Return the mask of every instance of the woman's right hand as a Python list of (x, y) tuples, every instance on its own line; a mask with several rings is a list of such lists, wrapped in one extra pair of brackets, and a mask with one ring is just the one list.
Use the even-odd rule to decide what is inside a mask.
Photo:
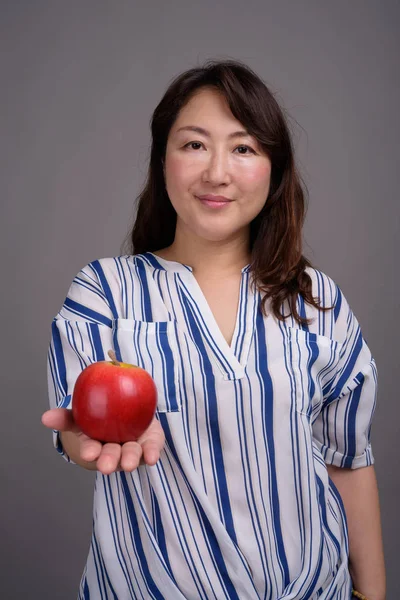
[(41, 418), (42, 424), (47, 427), (62, 432), (70, 432), (77, 441), (78, 452), (82, 461), (89, 463), (96, 463), (96, 469), (106, 475), (110, 474), (115, 471), (133, 471), (141, 464), (154, 465), (158, 460), (165, 441), (165, 435), (159, 422), (155, 417), (147, 429), (137, 441), (130, 441), (123, 444), (113, 443), (104, 443), (91, 439), (80, 430), (73, 419), (72, 410), (63, 408), (57, 408), (46, 411)]

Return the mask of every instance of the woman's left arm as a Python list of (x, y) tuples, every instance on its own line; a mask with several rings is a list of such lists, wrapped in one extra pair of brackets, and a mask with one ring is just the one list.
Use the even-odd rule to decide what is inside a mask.
[(338, 489), (344, 504), (348, 524), (349, 542), (349, 567), (354, 589), (366, 596), (370, 600), (385, 600), (386, 594), (386, 583), (379, 500), (376, 476), (374, 466), (351, 469), (327, 465), (329, 475)]

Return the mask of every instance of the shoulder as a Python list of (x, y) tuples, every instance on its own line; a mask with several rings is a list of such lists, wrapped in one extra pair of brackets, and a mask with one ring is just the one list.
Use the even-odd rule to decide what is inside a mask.
[(139, 254), (135, 255), (120, 255), (109, 257), (97, 258), (88, 263), (81, 269), (76, 277), (85, 276), (93, 277), (101, 284), (121, 282), (127, 274), (137, 269), (139, 265), (143, 265), (147, 262), (143, 256)]
[(353, 317), (351, 309), (340, 287), (337, 282), (324, 272), (314, 267), (307, 267), (305, 271), (311, 280), (313, 298), (319, 302), (320, 307), (327, 310), (322, 311), (315, 307), (305, 303), (305, 311), (307, 318), (312, 319), (309, 328), (310, 332), (325, 336), (339, 342), (343, 342), (349, 319)]
[(100, 295), (112, 303), (114, 295), (118, 293), (121, 289), (123, 282), (126, 277), (124, 273), (129, 269), (129, 265), (132, 260), (132, 256), (116, 256), (110, 257), (97, 258), (84, 265), (75, 276), (69, 289), (68, 296), (72, 297), (81, 296), (86, 298), (95, 295)]
[(331, 277), (324, 272), (314, 267), (307, 267), (305, 270), (306, 274), (310, 277), (312, 285), (312, 294), (314, 298), (318, 298), (321, 306), (325, 308), (335, 305), (340, 301), (342, 294), (340, 287)]
[(131, 291), (138, 281), (136, 274), (138, 270), (138, 264), (143, 262), (137, 256), (129, 255), (120, 255), (109, 257), (97, 258), (84, 265), (74, 277), (69, 287), (62, 309), (57, 315), (66, 319), (71, 319), (83, 316), (92, 319), (97, 322), (103, 322), (105, 318), (108, 324), (111, 319), (115, 319), (126, 312), (126, 299), (132, 295)]
[(134, 258), (132, 256), (124, 255), (118, 256), (97, 258), (91, 261), (81, 268), (80, 273), (92, 273), (100, 277), (101, 277), (103, 273), (111, 274), (118, 270), (118, 264), (120, 264), (125, 260), (131, 260)]
[(78, 286), (96, 288), (99, 293), (103, 293), (110, 302), (112, 301), (112, 296), (117, 296), (124, 293), (128, 287), (141, 283), (147, 279), (148, 275), (146, 271), (148, 269), (152, 270), (152, 266), (141, 253), (136, 255), (120, 255), (95, 259), (83, 266), (74, 278), (71, 288)]

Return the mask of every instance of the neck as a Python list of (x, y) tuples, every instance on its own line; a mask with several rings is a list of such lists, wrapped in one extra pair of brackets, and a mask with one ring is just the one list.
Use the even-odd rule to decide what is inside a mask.
[(250, 262), (250, 253), (248, 249), (249, 242), (247, 238), (225, 240), (216, 242), (194, 237), (193, 235), (187, 237), (177, 232), (173, 244), (159, 252), (159, 255), (164, 258), (192, 266), (194, 274), (199, 275), (206, 273), (208, 278), (226, 276), (230, 276), (236, 274)]

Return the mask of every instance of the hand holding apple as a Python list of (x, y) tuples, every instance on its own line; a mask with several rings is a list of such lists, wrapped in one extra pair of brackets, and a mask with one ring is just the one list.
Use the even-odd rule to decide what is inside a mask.
[(71, 409), (58, 408), (46, 411), (42, 417), (42, 422), (45, 426), (63, 432), (63, 444), (68, 443), (67, 452), (73, 460), (85, 468), (96, 469), (105, 474), (118, 470), (132, 471), (142, 462), (151, 465), (155, 464), (164, 445), (165, 437), (161, 425), (154, 417), (157, 399), (157, 393), (155, 384), (149, 373), (139, 367), (117, 362), (114, 351), (108, 351), (113, 362), (101, 361), (92, 364), (81, 372), (75, 384)]
[(89, 437), (104, 442), (124, 443), (137, 440), (149, 426), (154, 416), (157, 402), (157, 389), (154, 381), (147, 371), (137, 366), (117, 361), (114, 351), (110, 350), (108, 354), (112, 360), (95, 362), (84, 369), (79, 375), (75, 383), (72, 402), (72, 410), (74, 419), (79, 428)]
[(158, 460), (165, 441), (165, 436), (162, 428), (158, 420), (154, 418), (149, 427), (137, 441), (122, 444), (110, 443), (103, 444), (86, 436), (79, 428), (73, 419), (72, 410), (64, 408), (57, 408), (44, 411), (41, 420), (44, 426), (64, 433), (63, 443), (67, 452), (74, 462), (86, 468), (99, 471), (106, 475), (116, 471), (125, 471), (130, 472), (134, 470), (141, 464), (154, 465)]

